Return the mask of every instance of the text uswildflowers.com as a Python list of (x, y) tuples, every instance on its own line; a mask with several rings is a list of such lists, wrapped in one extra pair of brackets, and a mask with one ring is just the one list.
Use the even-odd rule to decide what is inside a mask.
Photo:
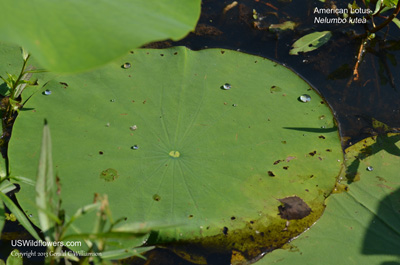
[(68, 241), (64, 242), (60, 241), (52, 241), (34, 240), (11, 240), (11, 246), (14, 247), (51, 247), (49, 246), (58, 247), (68, 247), (81, 246), (81, 242), (79, 241)]

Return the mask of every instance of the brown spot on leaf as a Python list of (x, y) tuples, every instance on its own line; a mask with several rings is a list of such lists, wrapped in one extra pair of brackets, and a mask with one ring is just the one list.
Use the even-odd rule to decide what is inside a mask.
[(379, 187), (380, 187), (392, 190), (394, 190), (394, 188), (387, 185), (381, 184), (376, 185)]
[(290, 196), (292, 197), (287, 197), (282, 199), (278, 199), (283, 205), (278, 206), (279, 214), (280, 215), (282, 219), (291, 220), (295, 220), (302, 219), (307, 216), (311, 213), (311, 208), (300, 198), (296, 196)]
[(319, 138), (322, 139), (326, 139), (326, 137), (322, 135), (320, 135)]
[(100, 174), (100, 178), (104, 179), (105, 181), (110, 182), (116, 180), (119, 176), (117, 170), (116, 170), (112, 168), (107, 168), (109, 169), (103, 170)]
[(309, 154), (310, 156), (314, 156), (316, 153), (316, 151), (311, 152)]
[(384, 177), (376, 176), (377, 179), (382, 182), (387, 182), (386, 179), (382, 178)]
[(286, 158), (286, 162), (290, 162), (292, 160), (296, 158), (297, 157), (291, 156), (289, 156)]
[(272, 171), (268, 171), (268, 175), (271, 177), (275, 177), (275, 175)]
[(273, 163), (275, 165), (281, 162), (281, 160), (278, 160)]

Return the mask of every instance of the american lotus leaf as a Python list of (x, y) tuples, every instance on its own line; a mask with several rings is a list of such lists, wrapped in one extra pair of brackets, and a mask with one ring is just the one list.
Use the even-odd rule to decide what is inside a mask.
[[(221, 253), (229, 252), (234, 248), (250, 260), (268, 249), (277, 248), (306, 229), (317, 220), (324, 208), (323, 201), (333, 188), (343, 160), (338, 132), (331, 112), (327, 105), (313, 89), (296, 74), (275, 62), (262, 58), (228, 50), (213, 49), (194, 52), (182, 47), (163, 50), (140, 49), (111, 64), (92, 72), (71, 76), (56, 77), (28, 100), (15, 123), (9, 148), (10, 170), (13, 175), (29, 178), (36, 175), (43, 118), (47, 119), (51, 127), (53, 143), (53, 162), (61, 183), (61, 196), (66, 213), (72, 213), (82, 205), (90, 203), (95, 193), (107, 194), (113, 216), (126, 217), (128, 222), (161, 222), (175, 226), (157, 229), (146, 243), (167, 245), (183, 256), (190, 251), (185, 246), (196, 246), (197, 253), (190, 256), (200, 263), (206, 263), (206, 250), (212, 249)], [(29, 205), (35, 189), (22, 183), (18, 200), (33, 222), (38, 222), (35, 208)], [(281, 216), (279, 209), (290, 204), (290, 197), (297, 197), (292, 205), (301, 205), (305, 210), (294, 219), (290, 211)], [(91, 232), (93, 217), (89, 215), (76, 221), (75, 226), (84, 233)], [(304, 104), (298, 99), (302, 94), (308, 94), (312, 100)], [(131, 68), (121, 67), (130, 62)]]
[(200, 0), (72, 0), (66, 1), (58, 0), (54, 1), (44, 0), (0, 0), (2, 11), (0, 18), (0, 41), (15, 43), (22, 46), (36, 57), (43, 68), (58, 72), (76, 72), (97, 67), (126, 54), (130, 49), (139, 47), (150, 42), (170, 39), (177, 40), (183, 37), (194, 28), (200, 15)]
[(284, 249), (274, 251), (256, 264), (261, 265), (277, 264), (281, 265), (296, 264), (300, 260), (307, 260), (307, 264), (313, 265), (322, 264), (332, 265), (337, 264), (398, 264), (400, 256), (400, 182), (398, 176), (398, 166), (400, 162), (400, 134), (389, 133), (364, 139), (346, 150), (347, 179), (352, 183), (347, 185), (345, 176), (342, 177), (341, 184), (337, 187), (344, 192), (332, 195), (326, 200), (327, 207), (322, 217), (313, 227)]

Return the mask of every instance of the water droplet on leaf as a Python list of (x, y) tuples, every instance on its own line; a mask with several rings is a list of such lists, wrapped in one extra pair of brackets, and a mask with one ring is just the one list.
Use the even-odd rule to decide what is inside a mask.
[(367, 169), (369, 171), (373, 171), (375, 169), (371, 166), (368, 166)]
[(310, 101), (311, 99), (311, 98), (308, 94), (304, 94), (300, 96), (299, 99), (300, 101), (306, 103)]
[(231, 89), (231, 85), (227, 83), (226, 83), (221, 87), (225, 90), (227, 90)]
[(137, 145), (133, 145), (131, 148), (131, 149), (136, 150), (140, 149), (139, 148), (139, 146)]
[(110, 102), (115, 102), (115, 99), (111, 99)]
[(47, 91), (46, 89), (43, 93), (43, 95), (51, 95), (52, 91), (51, 91), (47, 89)]
[(125, 63), (124, 63), (122, 67), (125, 69), (127, 69), (131, 67), (131, 64), (127, 62)]
[(132, 125), (134, 126), (130, 126), (130, 130), (133, 131), (135, 131), (137, 129), (137, 125)]

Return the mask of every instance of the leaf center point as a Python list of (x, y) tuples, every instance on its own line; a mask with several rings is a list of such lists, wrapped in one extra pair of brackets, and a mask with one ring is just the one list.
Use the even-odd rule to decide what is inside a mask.
[(169, 157), (170, 156), (174, 158), (176, 158), (180, 157), (180, 152), (178, 151), (170, 151), (169, 153)]

